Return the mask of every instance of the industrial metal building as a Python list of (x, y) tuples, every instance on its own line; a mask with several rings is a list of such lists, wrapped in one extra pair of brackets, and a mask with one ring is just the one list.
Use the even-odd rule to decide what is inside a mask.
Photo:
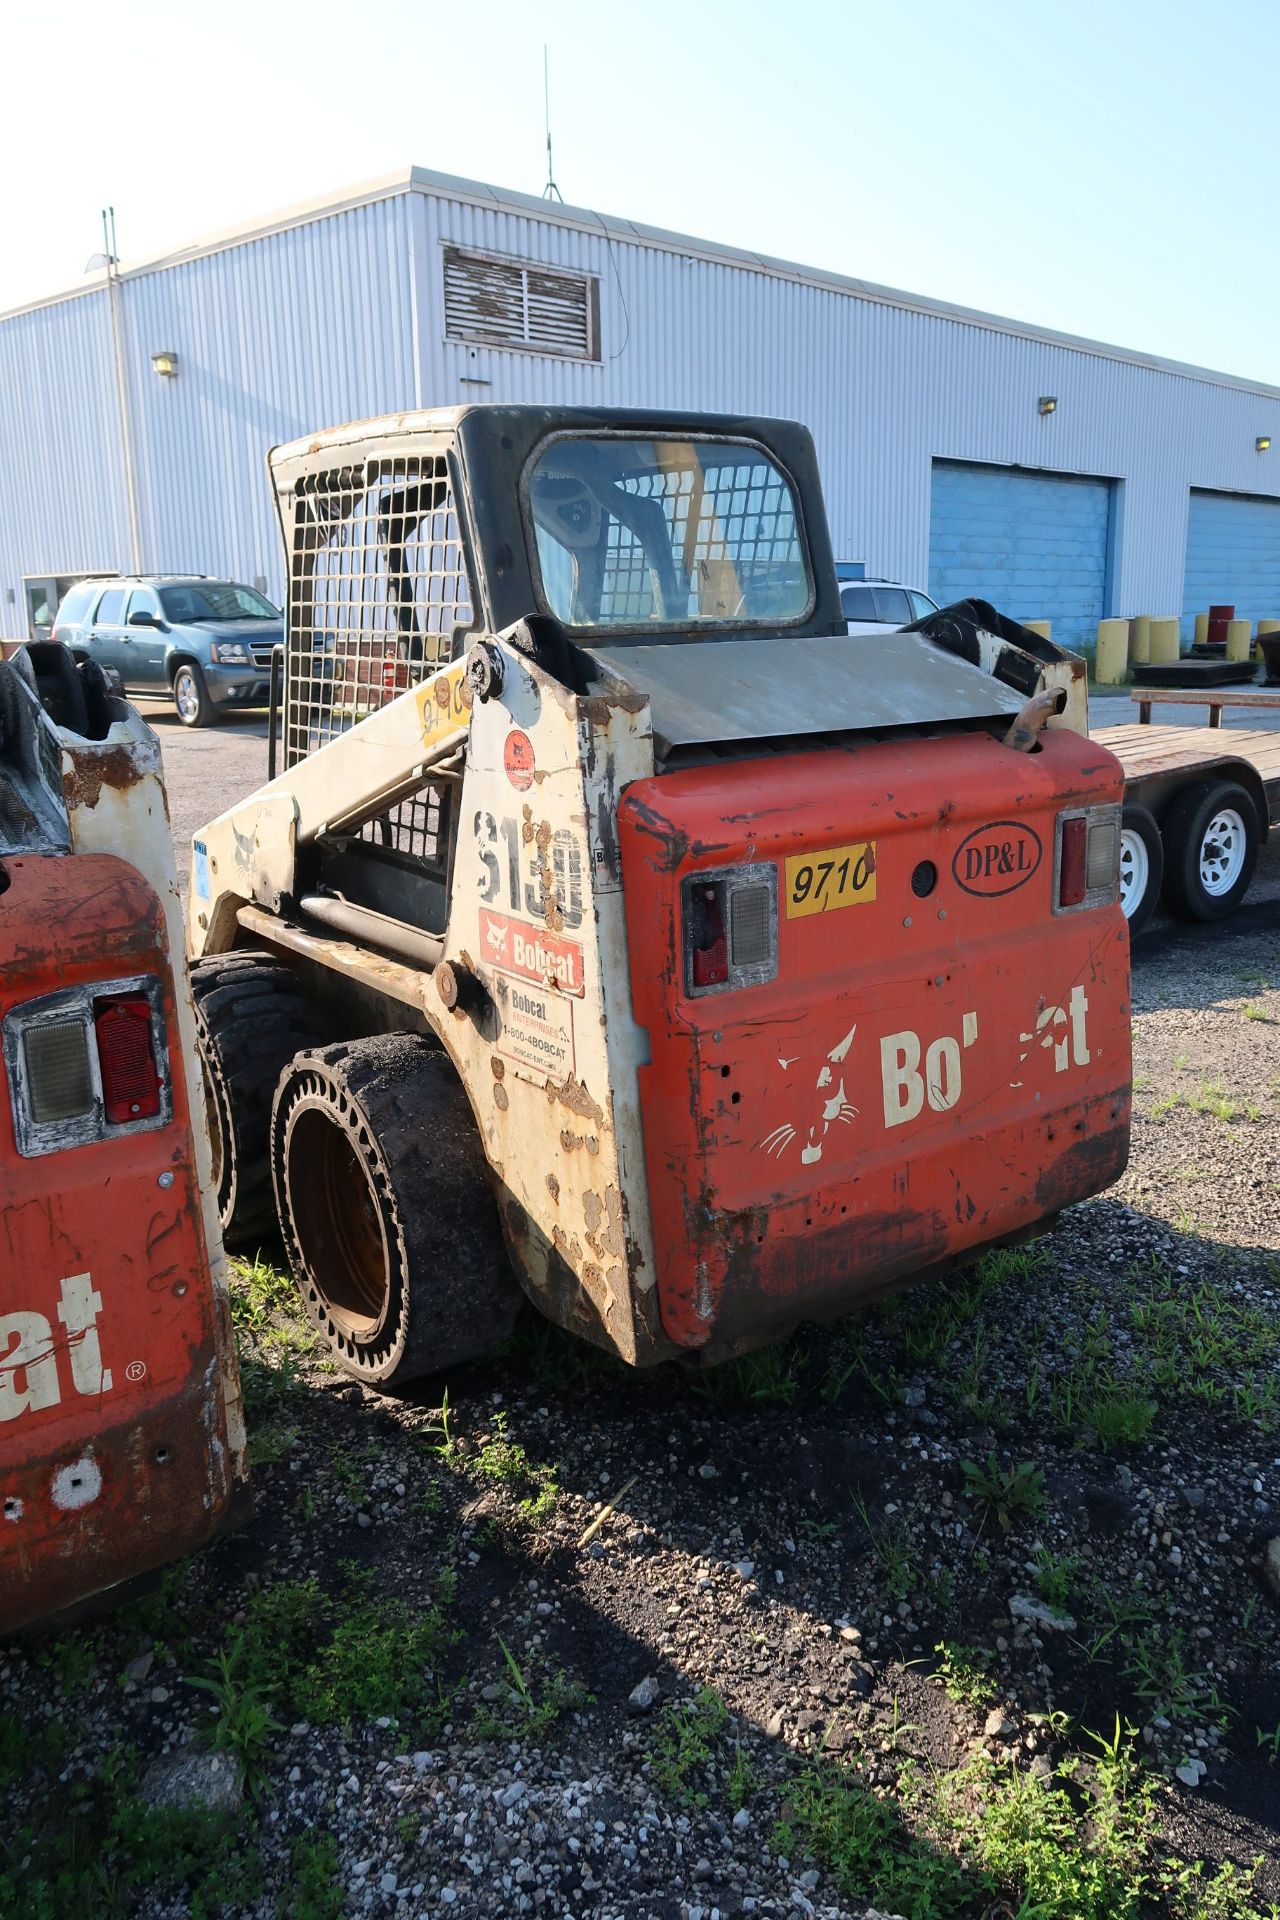
[(946, 598), (979, 592), (1016, 617), (1053, 619), (1056, 638), (1079, 645), (1104, 614), (1184, 614), (1223, 600), (1248, 617), (1280, 615), (1280, 390), (449, 176), (413, 169), (127, 266), (0, 317), (0, 634), (25, 633), (24, 576), (92, 569), (207, 572), (259, 583), (279, 600), (284, 579), (263, 461), (269, 446), (347, 419), (430, 405), (497, 399), (764, 412), (804, 419), (816, 434), (837, 554)]

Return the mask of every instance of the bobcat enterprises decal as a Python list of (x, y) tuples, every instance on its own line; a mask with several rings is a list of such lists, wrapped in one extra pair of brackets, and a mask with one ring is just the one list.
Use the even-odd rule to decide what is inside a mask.
[(550, 933), (504, 914), (482, 907), (479, 914), (480, 948), (484, 961), (494, 968), (559, 992), (581, 997), (584, 991), (583, 952), (581, 944)]
[(971, 832), (956, 851), (952, 863), (953, 876), (963, 890), (972, 895), (990, 897), (1008, 894), (1026, 884), (1040, 867), (1042, 856), (1042, 843), (1035, 830), (1023, 824), (1007, 820), (990, 823)]
[(514, 982), (500, 981), (497, 996), (503, 1026), (497, 1042), (498, 1050), (509, 1058), (556, 1081), (566, 1080), (574, 1071), (573, 1005), (561, 994), (543, 987), (535, 988)]

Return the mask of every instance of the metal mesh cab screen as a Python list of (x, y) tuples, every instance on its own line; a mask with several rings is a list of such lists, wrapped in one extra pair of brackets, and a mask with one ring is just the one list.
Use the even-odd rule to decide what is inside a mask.
[(448, 834), (450, 790), (444, 783), (433, 783), (362, 826), (357, 837), (362, 842), (414, 861), (444, 882), (448, 863)]
[[(690, 613), (715, 620), (737, 617), (742, 598), (778, 572), (794, 575), (798, 568), (798, 534), (793, 496), (788, 482), (768, 461), (737, 453), (720, 464), (707, 464), (699, 487), (695, 474), (685, 467), (634, 476), (622, 483), (624, 491), (659, 502), (667, 522), (672, 549), (682, 556), (684, 574), (690, 581)], [(609, 522), (601, 613), (611, 620), (654, 616), (653, 583), (643, 547), (633, 532), (615, 519)]]
[(284, 766), (292, 766), (454, 657), (458, 632), (473, 625), (473, 598), (459, 532), (447, 459), (443, 455), (372, 460), (305, 476), (294, 488), (287, 620)]

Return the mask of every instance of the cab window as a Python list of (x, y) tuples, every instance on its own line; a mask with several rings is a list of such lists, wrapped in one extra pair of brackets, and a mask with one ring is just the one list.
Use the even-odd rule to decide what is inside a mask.
[(159, 603), (154, 591), (148, 588), (138, 588), (130, 594), (126, 619), (139, 612), (149, 614), (158, 619), (160, 615)]
[(756, 627), (796, 623), (808, 616), (813, 599), (797, 501), (789, 479), (762, 448), (746, 443), (692, 439), (668, 440), (611, 435), (554, 438), (533, 457), (526, 482), (526, 505), (543, 607), (571, 628), (620, 630), (714, 626)]

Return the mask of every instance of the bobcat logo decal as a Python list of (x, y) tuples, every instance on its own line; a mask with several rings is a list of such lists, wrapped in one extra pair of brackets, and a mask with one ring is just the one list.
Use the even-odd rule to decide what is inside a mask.
[[(817, 1073), (813, 1088), (815, 1113), (805, 1125), (805, 1137), (800, 1150), (801, 1164), (810, 1165), (821, 1161), (824, 1141), (832, 1126), (838, 1123), (849, 1125), (860, 1111), (847, 1101), (843, 1076), (837, 1080), (834, 1070), (846, 1060), (856, 1033), (856, 1023), (826, 1056)], [(780, 1160), (800, 1134), (800, 1123), (785, 1121), (757, 1142), (757, 1148)], [(797, 1063), (800, 1056), (789, 1058), (779, 1057), (779, 1065), (786, 1071)]]

